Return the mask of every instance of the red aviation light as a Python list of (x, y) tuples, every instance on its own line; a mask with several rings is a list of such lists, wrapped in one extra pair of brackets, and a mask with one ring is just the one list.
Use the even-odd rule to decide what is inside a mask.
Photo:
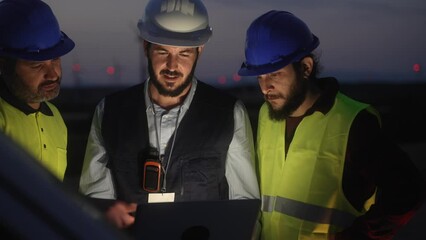
[(227, 81), (226, 76), (219, 76), (217, 80), (219, 84), (223, 85), (226, 84)]
[(413, 65), (413, 71), (417, 73), (419, 73), (421, 70), (421, 65), (417, 63)]
[(81, 70), (81, 65), (77, 63), (76, 63), (72, 65), (72, 71), (75, 72), (80, 72)]
[(115, 67), (111, 66), (108, 66), (106, 69), (106, 73), (109, 75), (114, 75), (116, 70), (115, 71)]

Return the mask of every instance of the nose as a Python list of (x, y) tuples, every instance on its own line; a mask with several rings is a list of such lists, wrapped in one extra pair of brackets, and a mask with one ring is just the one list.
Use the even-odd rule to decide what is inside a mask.
[(168, 58), (167, 59), (167, 68), (172, 71), (177, 69), (178, 67), (178, 61), (177, 56), (173, 55), (174, 54), (169, 54)]
[(270, 90), (274, 89), (274, 85), (273, 85), (271, 80), (270, 79), (267, 74), (263, 75), (258, 76), (258, 79), (259, 85), (263, 94), (266, 95)]
[(61, 67), (60, 60), (49, 60), (45, 66), (45, 79), (51, 80), (55, 80), (58, 79), (61, 74)]

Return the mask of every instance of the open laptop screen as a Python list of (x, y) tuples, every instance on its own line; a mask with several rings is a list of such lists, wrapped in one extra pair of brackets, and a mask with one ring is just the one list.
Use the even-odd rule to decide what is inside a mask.
[(250, 240), (259, 213), (260, 203), (260, 199), (245, 199), (243, 200), (205, 201), (187, 202), (159, 203), (153, 203), (139, 204), (137, 209), (135, 223), (131, 231), (134, 235), (136, 239), (146, 240), (155, 239), (175, 239), (190, 240), (188, 239), (223, 240), (229, 239), (236, 240)]

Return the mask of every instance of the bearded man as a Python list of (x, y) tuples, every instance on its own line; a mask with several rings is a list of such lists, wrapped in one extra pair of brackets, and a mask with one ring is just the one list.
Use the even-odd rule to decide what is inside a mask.
[(63, 180), (67, 164), (67, 128), (58, 109), (48, 101), (57, 97), (59, 93), (62, 74), (61, 57), (71, 51), (76, 44), (64, 33), (60, 30), (58, 22), (51, 9), (47, 4), (39, 0), (5, 0), (0, 3), (0, 130), (21, 146), (59, 179)]
[(187, 1), (151, 0), (146, 7), (145, 15), (138, 25), (148, 63), (149, 79), (141, 84), (108, 96), (97, 106), (89, 136), (80, 184), (80, 191), (89, 197), (99, 199), (112, 199), (113, 203), (106, 207), (106, 217), (119, 228), (125, 228), (133, 225), (134, 219), (131, 213), (136, 210), (136, 204), (157, 201), (168, 202), (259, 198), (258, 184), (254, 168), (254, 151), (251, 126), (246, 110), (242, 102), (217, 90), (196, 79), (194, 72), (197, 61), (212, 33), (208, 20), (207, 11), (200, 0)]

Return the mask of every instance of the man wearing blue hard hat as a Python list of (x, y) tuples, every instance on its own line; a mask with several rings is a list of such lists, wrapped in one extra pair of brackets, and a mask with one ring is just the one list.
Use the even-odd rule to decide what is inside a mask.
[(60, 57), (71, 51), (76, 44), (64, 33), (60, 30), (59, 25), (50, 7), (45, 3), (39, 0), (2, 0), (0, 4), (0, 130), (25, 149), (36, 159), (59, 179), (63, 180), (64, 175), (67, 164), (66, 156), (67, 144), (67, 129), (61, 115), (56, 107), (47, 101), (58, 97), (62, 73)]
[(253, 21), (247, 30), (245, 54), (246, 59), (238, 73), (243, 76), (256, 76), (265, 99), (265, 104), (260, 108), (256, 149), (262, 203), (262, 239), (391, 239), (395, 234), (412, 216), (422, 202), (424, 183), (419, 172), (407, 156), (398, 146), (387, 139), (381, 130), (379, 114), (370, 105), (356, 101), (341, 93), (336, 78), (318, 78), (318, 59), (313, 52), (319, 45), (319, 40), (302, 20), (291, 13), (283, 11), (269, 11)]

